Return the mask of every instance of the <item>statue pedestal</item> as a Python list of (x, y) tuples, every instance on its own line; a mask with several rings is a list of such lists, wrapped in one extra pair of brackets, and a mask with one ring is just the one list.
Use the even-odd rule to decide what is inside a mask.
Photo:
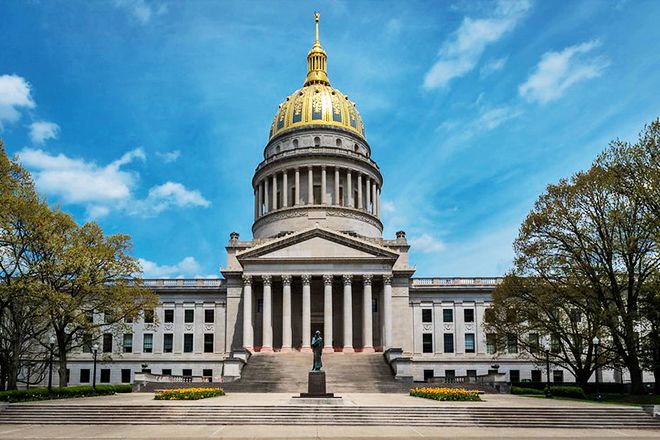
[(326, 392), (326, 376), (324, 371), (310, 371), (308, 375), (308, 393), (300, 393), (300, 396), (294, 396), (301, 398), (333, 398), (335, 394)]

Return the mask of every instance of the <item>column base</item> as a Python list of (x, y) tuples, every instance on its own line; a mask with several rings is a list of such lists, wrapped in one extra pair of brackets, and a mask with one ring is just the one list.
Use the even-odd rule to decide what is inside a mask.
[(303, 346), (300, 351), (303, 353), (312, 353), (313, 351), (311, 347), (312, 346)]
[(355, 353), (355, 351), (353, 347), (351, 346), (346, 346), (344, 347), (343, 348), (343, 353)]
[(374, 353), (375, 351), (376, 350), (372, 347), (363, 347), (362, 352), (365, 353)]
[(292, 352), (292, 348), (289, 346), (282, 346), (280, 350), (281, 353), (288, 353)]
[(330, 346), (325, 346), (322, 351), (322, 353), (334, 353), (334, 347)]
[(273, 348), (270, 346), (262, 346), (260, 352), (264, 353), (265, 352), (273, 352)]

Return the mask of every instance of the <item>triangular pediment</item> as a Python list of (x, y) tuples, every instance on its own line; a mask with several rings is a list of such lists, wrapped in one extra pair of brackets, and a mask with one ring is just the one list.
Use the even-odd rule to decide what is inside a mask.
[(238, 261), (307, 261), (330, 260), (371, 260), (376, 259), (394, 261), (398, 258), (398, 253), (374, 243), (344, 234), (322, 228), (317, 227), (304, 231), (298, 232), (246, 250), (237, 254)]

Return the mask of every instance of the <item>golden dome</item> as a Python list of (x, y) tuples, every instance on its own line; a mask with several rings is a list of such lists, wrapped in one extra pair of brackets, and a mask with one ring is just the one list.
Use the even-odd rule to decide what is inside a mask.
[(316, 36), (313, 47), (307, 55), (308, 65), (308, 72), (304, 86), (289, 96), (280, 105), (271, 128), (269, 138), (289, 130), (306, 126), (328, 126), (341, 128), (365, 138), (364, 126), (355, 104), (345, 95), (338, 90), (331, 87), (327, 74), (327, 56), (319, 41), (319, 30), (318, 26), (320, 14), (315, 12), (316, 30)]

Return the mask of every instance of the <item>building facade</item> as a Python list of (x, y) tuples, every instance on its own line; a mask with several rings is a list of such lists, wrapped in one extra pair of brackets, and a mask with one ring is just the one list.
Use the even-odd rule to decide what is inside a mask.
[[(321, 330), (325, 343), (324, 352), (333, 355), (382, 351), (399, 358), (397, 374), (421, 381), (430, 377), (477, 376), (497, 370), (512, 381), (541, 380), (543, 368), (519, 353), (515, 343), (499, 349), (484, 329), (483, 320), (498, 278), (416, 278), (408, 257), (410, 247), (402, 230), (389, 239), (382, 236), (381, 191), (385, 182), (365, 135), (365, 128), (355, 103), (330, 84), (327, 73), (327, 56), (320, 43), (317, 14), (316, 37), (307, 58), (308, 68), (303, 87), (289, 95), (278, 107), (263, 154), (253, 176), (254, 218), (252, 240), (243, 240), (233, 232), (226, 247), (227, 263), (221, 270), (222, 278), (210, 280), (145, 280), (160, 297), (158, 309), (129, 324), (122, 334), (108, 334), (100, 341), (97, 383), (133, 382), (135, 373), (145, 370), (155, 374), (212, 377), (214, 381), (230, 380), (241, 374), (235, 363), (243, 350), (279, 355), (293, 351), (309, 352), (312, 333)], [(71, 354), (70, 384), (91, 383), (92, 354), (86, 351)], [(558, 368), (551, 376), (554, 381), (573, 381), (569, 373)]]

